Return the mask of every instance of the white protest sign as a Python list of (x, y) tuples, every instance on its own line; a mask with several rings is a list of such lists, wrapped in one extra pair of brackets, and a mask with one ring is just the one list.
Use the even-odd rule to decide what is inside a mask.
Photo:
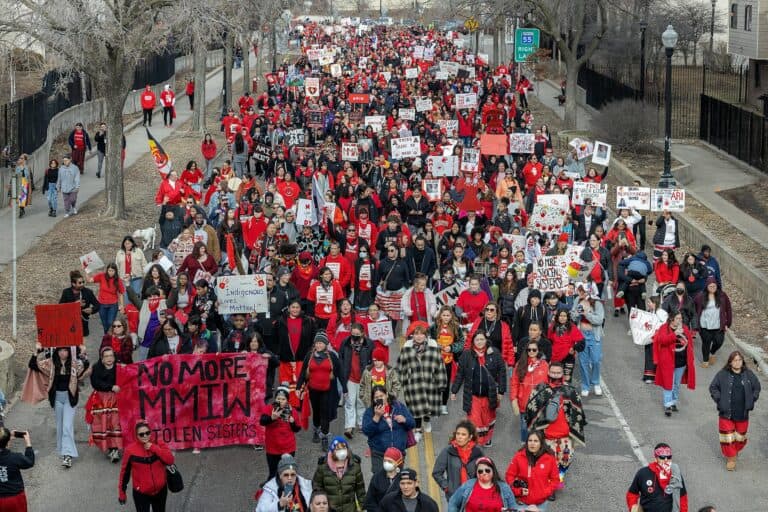
[(100, 269), (106, 267), (104, 263), (96, 252), (97, 251), (92, 251), (87, 254), (79, 257), (80, 262), (82, 267), (86, 272), (86, 273), (91, 274), (96, 271)]
[(448, 72), (444, 71), (436, 71), (435, 74), (435, 80), (448, 80), (449, 76)]
[(320, 83), (318, 77), (305, 77), (305, 91), (307, 96), (312, 97), (320, 97)]
[(170, 273), (170, 272), (173, 267), (173, 263), (167, 256), (163, 255), (157, 262), (166, 272), (166, 273)]
[(455, 98), (456, 98), (456, 109), (469, 109), (477, 107), (477, 93), (468, 93), (466, 94), (457, 94)]
[(381, 321), (371, 322), (367, 324), (367, 331), (368, 337), (372, 340), (381, 341), (385, 342), (394, 340), (394, 336), (392, 328), (392, 324), (390, 320), (383, 320)]
[(329, 66), (333, 64), (335, 59), (334, 59), (333, 55), (325, 54), (320, 57), (319, 61), (318, 62), (320, 66)]
[(568, 244), (564, 257), (568, 265), (575, 262), (580, 262), (582, 252), (584, 251), (584, 247), (574, 244)]
[(654, 334), (663, 323), (656, 313), (644, 311), (634, 307), (630, 310), (629, 321), (633, 342), (637, 345), (648, 345), (652, 343)]
[(410, 108), (406, 109), (400, 109), (399, 111), (399, 115), (400, 119), (404, 120), (415, 121), (416, 109)]
[(586, 199), (590, 199), (593, 206), (605, 207), (607, 202), (607, 184), (590, 182), (576, 181), (573, 188), (573, 205), (584, 205)]
[(419, 157), (421, 153), (420, 142), (420, 136), (412, 136), (410, 137), (402, 137), (394, 139), (391, 139), (391, 151), (393, 159), (415, 158)]
[(340, 64), (333, 64), (330, 66), (330, 70), (332, 77), (338, 78), (336, 77), (341, 77), (342, 73), (342, 69)]
[(439, 201), (442, 196), (442, 180), (438, 179), (423, 179), (422, 182), (422, 190), (424, 194), (430, 202), (434, 202)]
[(524, 251), (526, 244), (526, 240), (525, 236), (521, 235), (517, 235), (505, 233), (502, 233), (502, 238), (507, 242), (510, 247), (510, 252), (513, 256), (517, 251)]
[(349, 143), (345, 142), (342, 143), (341, 154), (343, 161), (353, 161), (355, 162), (359, 160), (359, 147), (357, 143)]
[(405, 70), (405, 78), (408, 79), (417, 79), (419, 74), (419, 68), (408, 68), (406, 69)]
[(425, 50), (424, 46), (418, 45), (413, 48), (413, 55), (414, 59), (422, 59), (424, 55), (424, 50)]
[(458, 282), (435, 293), (435, 297), (437, 305), (440, 306), (444, 305), (451, 306), (455, 305), (461, 292), (468, 288), (465, 282)]
[(448, 143), (443, 146), (442, 145), (443, 151), (443, 156), (454, 156), (454, 150), (458, 143), (459, 142), (455, 139), (448, 139)]
[(567, 264), (563, 256), (545, 256), (536, 260), (533, 265), (534, 281), (533, 288), (543, 292), (548, 291), (556, 291), (565, 289), (569, 283), (569, 279), (567, 269)]
[(390, 81), (391, 77), (391, 72), (381, 72), (381, 74), (384, 79), (387, 83)]
[(478, 53), (476, 57), (475, 65), (488, 65), (489, 61), (489, 57), (488, 54), (480, 53)]
[(315, 215), (315, 211), (311, 200), (301, 198), (296, 201), (297, 208), (296, 215), (296, 224), (299, 226), (313, 226), (317, 224), (317, 220)]
[(511, 133), (509, 136), (509, 148), (510, 154), (521, 154), (525, 153), (532, 154), (535, 149), (535, 134), (519, 133)]
[(367, 65), (368, 61), (368, 57), (366, 56), (360, 56), (358, 62), (358, 66), (361, 68), (365, 68)]
[(458, 72), (459, 68), (459, 64), (457, 62), (447, 61), (440, 61), (438, 65), (439, 65), (439, 70), (446, 73), (450, 76), (455, 76)]
[(435, 48), (433, 47), (427, 47), (429, 48), (425, 48), (423, 58), (424, 61), (428, 61), (430, 62), (434, 61), (435, 52)]
[(568, 207), (561, 207), (546, 205), (547, 204), (535, 203), (532, 214), (528, 222), (528, 226), (529, 230), (536, 231), (547, 234), (556, 234), (560, 232), (562, 228)]
[(667, 210), (671, 212), (685, 212), (685, 189), (651, 189), (651, 211), (662, 211)]
[(311, 49), (307, 49), (306, 53), (308, 59), (314, 61), (318, 61), (323, 54), (323, 53), (320, 49), (310, 48)]
[(579, 138), (575, 138), (569, 142), (569, 146), (573, 147), (577, 152), (577, 159), (580, 160), (592, 155), (594, 150), (594, 146), (592, 142), (584, 139)]
[(536, 203), (540, 204), (559, 208), (568, 210), (570, 205), (568, 196), (565, 194), (540, 194), (536, 199)]
[(415, 105), (417, 112), (424, 112), (432, 110), (432, 99), (424, 97), (426, 98), (420, 98), (416, 100)]
[(371, 126), (375, 132), (382, 132), (383, 127), (386, 123), (386, 118), (381, 115), (376, 115), (374, 116), (365, 116), (364, 119), (365, 126)]
[(616, 208), (634, 208), (637, 210), (650, 210), (651, 198), (650, 188), (646, 187), (639, 187), (617, 186), (616, 189)]
[(427, 159), (427, 170), (435, 177), (450, 177), (458, 175), (459, 165), (458, 156), (429, 156)]
[(610, 161), (611, 155), (611, 151), (612, 147), (608, 144), (600, 141), (595, 141), (594, 152), (592, 156), (592, 163), (597, 165), (608, 166)]
[(450, 138), (456, 137), (458, 130), (458, 122), (457, 118), (452, 120), (438, 120), (438, 125), (441, 131), (444, 130), (446, 135)]
[(462, 152), (462, 157), (461, 164), (460, 168), (462, 172), (478, 172), (478, 168), (480, 159), (480, 150), (476, 148), (464, 148)]
[(218, 302), (218, 313), (223, 314), (235, 314), (264, 313), (268, 311), (269, 305), (266, 284), (266, 274), (252, 274), (240, 276), (236, 275), (218, 277), (216, 281), (216, 295)]

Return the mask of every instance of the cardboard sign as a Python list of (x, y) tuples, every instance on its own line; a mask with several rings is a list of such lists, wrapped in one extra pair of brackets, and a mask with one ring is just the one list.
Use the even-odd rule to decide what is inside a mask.
[(480, 150), (473, 148), (464, 148), (462, 152), (461, 162), (460, 169), (463, 172), (478, 172), (479, 168), (480, 154)]
[(342, 160), (347, 161), (355, 161), (355, 162), (359, 160), (359, 147), (357, 143), (346, 143), (342, 143), (341, 153)]
[(92, 274), (96, 271), (105, 267), (104, 263), (95, 251), (92, 251), (87, 254), (80, 257), (79, 259), (82, 267), (88, 274)]
[(432, 100), (429, 98), (420, 98), (415, 101), (416, 112), (424, 112), (432, 110)]
[(412, 136), (410, 137), (402, 137), (394, 139), (391, 139), (391, 150), (392, 158), (396, 159), (413, 158), (419, 157), (421, 153), (420, 142), (420, 136)]
[(409, 108), (407, 109), (400, 109), (399, 112), (399, 118), (403, 120), (414, 121), (415, 121), (416, 111), (416, 109)]
[(567, 269), (567, 265), (563, 256), (545, 256), (536, 260), (533, 265), (534, 281), (533, 288), (543, 292), (563, 290), (567, 287), (569, 280)]
[(458, 120), (454, 119), (455, 120), (438, 120), (438, 125), (441, 131), (445, 133), (449, 138), (455, 138), (458, 133)]
[(629, 319), (630, 328), (633, 341), (636, 345), (648, 345), (652, 343), (654, 334), (663, 323), (656, 313), (648, 312), (634, 307), (630, 310)]
[(259, 424), (260, 412), (264, 405), (267, 360), (257, 353), (239, 352), (199, 355), (165, 355), (129, 365), (117, 365), (117, 384), (121, 390), (117, 395), (121, 427), (126, 444), (134, 440), (135, 425), (139, 419), (145, 419), (152, 429), (151, 442), (161, 441), (171, 449), (204, 448), (241, 444), (260, 445), (265, 442), (264, 427)]
[(562, 228), (568, 207), (561, 207), (546, 205), (547, 204), (535, 203), (532, 214), (528, 222), (528, 226), (529, 230), (536, 231), (547, 234), (559, 234)]
[(299, 198), (296, 203), (297, 207), (296, 216), (296, 226), (313, 226), (317, 224), (317, 221), (314, 208), (311, 200)]
[(605, 207), (607, 202), (607, 185), (600, 183), (576, 181), (574, 184), (572, 201), (574, 205), (581, 205), (585, 204), (585, 200), (590, 199), (593, 206)]
[(370, 103), (370, 95), (368, 94), (357, 93), (353, 93), (349, 95), (349, 100), (350, 104), (366, 104)]
[(318, 77), (305, 77), (305, 90), (306, 96), (311, 97), (320, 97), (320, 82)]
[(417, 79), (419, 75), (419, 68), (408, 68), (406, 69), (405, 70), (405, 78), (408, 79)]
[(535, 201), (539, 204), (555, 207), (567, 210), (570, 208), (569, 197), (565, 194), (540, 194)]
[(455, 105), (457, 110), (466, 109), (472, 109), (477, 108), (477, 93), (468, 93), (466, 94), (456, 94), (456, 101)]
[(517, 133), (511, 133), (509, 136), (509, 154), (530, 154), (534, 153), (535, 147), (535, 134)]
[(480, 147), (482, 155), (495, 155), (500, 156), (509, 154), (508, 145), (508, 136), (501, 134), (493, 134), (483, 133), (480, 138)]
[(221, 276), (216, 279), (216, 295), (219, 303), (218, 310), (220, 314), (234, 314), (239, 313), (246, 314), (267, 312), (269, 305), (265, 274), (251, 274), (247, 275), (241, 275)]
[(386, 124), (386, 117), (379, 115), (373, 116), (365, 116), (364, 121), (366, 127), (370, 125), (375, 132), (381, 132), (383, 128)]
[(325, 54), (323, 55), (322, 55), (318, 61), (319, 66), (328, 66), (332, 65), (335, 61), (335, 59), (333, 55)]
[(438, 65), (439, 65), (439, 70), (445, 73), (449, 76), (456, 76), (458, 72), (459, 68), (458, 62), (446, 61), (440, 61)]
[(667, 210), (671, 212), (685, 212), (685, 189), (651, 189), (651, 211), (662, 211)]
[(594, 152), (592, 156), (592, 163), (604, 166), (608, 166), (610, 161), (611, 155), (611, 151), (612, 147), (608, 144), (600, 141), (595, 141)]
[(459, 167), (459, 160), (457, 156), (429, 156), (427, 159), (427, 170), (435, 177), (452, 177), (458, 175)]
[(342, 69), (340, 64), (336, 63), (330, 66), (330, 72), (332, 77), (337, 78), (342, 76)]
[(634, 208), (637, 210), (650, 210), (651, 196), (650, 188), (646, 187), (638, 187), (616, 186), (616, 208), (620, 209), (625, 208)]
[(78, 346), (83, 343), (83, 330), (81, 316), (81, 306), (79, 302), (57, 304), (35, 305), (35, 315), (37, 327), (37, 340), (43, 347), (48, 348)]
[(430, 202), (435, 202), (440, 200), (442, 196), (442, 183), (443, 183), (441, 179), (426, 179), (422, 181), (422, 190), (424, 194)]
[(285, 138), (289, 146), (305, 146), (305, 134), (303, 129), (292, 129), (286, 133)]
[(392, 328), (392, 324), (390, 320), (383, 320), (381, 321), (371, 322), (367, 324), (367, 334), (370, 339), (383, 342), (392, 341), (394, 340), (394, 336)]
[(467, 284), (460, 281), (452, 285), (439, 291), (435, 295), (436, 302), (439, 307), (444, 305), (451, 306), (455, 305), (461, 292), (467, 289)]
[(593, 154), (594, 146), (592, 142), (584, 139), (579, 138), (575, 138), (569, 142), (569, 146), (573, 147), (577, 153), (577, 159), (581, 160)]

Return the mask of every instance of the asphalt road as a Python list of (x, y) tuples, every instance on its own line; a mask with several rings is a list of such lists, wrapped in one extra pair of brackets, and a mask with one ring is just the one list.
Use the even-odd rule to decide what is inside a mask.
[[(685, 389), (681, 392), (681, 411), (670, 418), (664, 418), (659, 388), (641, 383), (642, 350), (634, 345), (627, 333), (626, 317), (616, 319), (609, 317), (606, 327), (603, 373), (605, 396), (585, 399), (587, 448), (578, 447), (563, 491), (550, 510), (605, 511), (625, 510), (624, 495), (642, 457), (650, 458), (653, 445), (661, 440), (670, 443), (688, 486), (693, 511), (708, 503), (730, 512), (764, 512), (768, 506), (768, 468), (763, 462), (768, 456), (768, 441), (765, 436), (768, 419), (765, 404), (759, 401), (750, 426), (751, 441), (742, 455), (736, 472), (726, 472), (719, 448), (717, 433), (717, 418), (706, 388), (717, 369), (697, 369), (698, 388), (692, 392)], [(58, 512), (99, 512), (122, 509), (117, 502), (118, 465), (112, 465), (96, 448), (87, 446), (87, 433), (81, 407), (75, 427), (80, 455), (70, 470), (61, 469), (55, 450), (55, 427), (53, 413), (46, 402), (34, 407), (19, 402), (8, 415), (6, 423), (10, 428), (30, 429), (37, 454), (37, 466), (24, 474), (32, 512), (54, 510)], [(177, 462), (185, 479), (185, 491), (169, 498), (169, 511), (218, 511), (239, 512), (254, 509), (253, 495), (267, 474), (264, 454), (247, 447), (234, 447), (203, 450), (199, 456), (187, 451), (177, 453)], [(452, 428), (463, 415), (458, 401), (449, 403), (450, 415), (433, 420), (433, 431), (416, 447), (409, 450), (406, 464), (418, 470), (422, 490), (435, 497), (441, 495), (429, 476), (435, 456), (447, 443)], [(509, 402), (505, 400), (499, 414), (494, 444), (487, 452), (504, 472), (519, 443), (518, 418), (513, 416)], [(298, 460), (301, 474), (311, 478), (321, 453), (318, 445), (310, 443), (311, 432), (301, 432), (299, 436)], [(365, 438), (359, 434), (351, 443), (352, 451), (362, 456), (365, 449)], [(332, 427), (333, 432), (340, 433), (344, 426), (337, 420)], [(368, 481), (370, 462), (363, 456), (364, 470)], [(100, 331), (99, 321), (93, 320), (91, 332)], [(90, 353), (96, 354), (96, 339), (91, 339)], [(18, 440), (11, 447), (20, 449)], [(125, 510), (133, 510), (130, 501)]]

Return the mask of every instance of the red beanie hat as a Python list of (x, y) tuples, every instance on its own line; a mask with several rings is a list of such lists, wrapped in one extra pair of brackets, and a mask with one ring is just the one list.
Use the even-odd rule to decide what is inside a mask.
[(561, 242), (568, 242), (569, 237), (567, 233), (561, 233), (558, 238), (558, 241)]
[(401, 466), (404, 462), (403, 454), (400, 450), (395, 447), (390, 447), (383, 453), (383, 458), (389, 459), (395, 462), (396, 465)]
[(388, 350), (381, 347), (374, 348), (372, 355), (372, 360), (378, 360), (384, 362), (384, 364), (388, 364), (389, 358)]

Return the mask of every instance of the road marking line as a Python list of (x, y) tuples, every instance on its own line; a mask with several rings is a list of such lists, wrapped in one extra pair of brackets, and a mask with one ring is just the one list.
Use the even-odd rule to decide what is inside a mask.
[(418, 468), (419, 464), (419, 454), (418, 452), (419, 448), (418, 444), (412, 447), (411, 447), (406, 450), (406, 466), (414, 469)]
[(428, 479), (429, 494), (437, 503), (440, 512), (442, 512), (442, 493), (432, 475), (434, 465), (435, 455), (433, 441), (431, 432), (424, 432), (424, 441), (426, 469), (426, 474), (424, 475), (424, 479)]
[(623, 414), (619, 408), (617, 403), (609, 389), (603, 378), (601, 376), (601, 386), (603, 391), (603, 395), (607, 400), (625, 435), (636, 457), (643, 466), (647, 465), (648, 462), (640, 447), (639, 443), (630, 428)]

